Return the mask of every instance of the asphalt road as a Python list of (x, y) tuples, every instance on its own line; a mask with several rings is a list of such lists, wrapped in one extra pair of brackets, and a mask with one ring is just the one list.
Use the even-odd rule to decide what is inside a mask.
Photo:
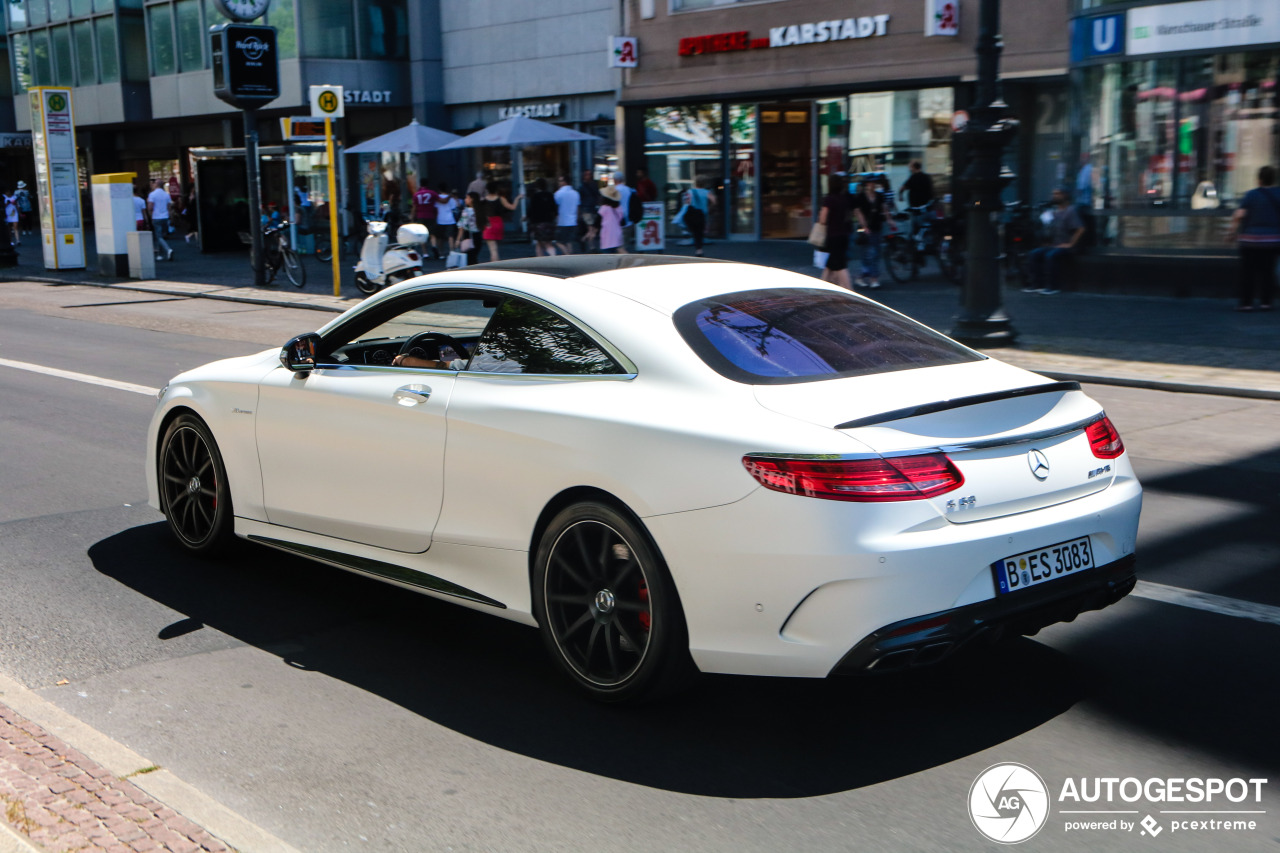
[[(621, 711), (587, 704), (558, 680), (531, 630), (298, 559), (247, 547), (234, 562), (192, 561), (171, 544), (159, 515), (147, 507), (140, 459), (153, 399), (143, 394), (0, 367), (0, 671), (165, 767), (301, 850), (725, 851), (992, 850), (970, 821), (966, 802), (975, 777), (991, 764), (1017, 761), (1038, 771), (1055, 797), (1068, 778), (1267, 778), (1261, 803), (1199, 805), (1119, 804), (1125, 820), (1222, 817), (1159, 815), (1160, 809), (1251, 809), (1258, 829), (1230, 832), (1066, 831), (1062, 802), (1027, 850), (1274, 850), (1280, 842), (1280, 683), (1276, 677), (1280, 624), (1251, 618), (1140, 597), (1007, 645), (998, 656), (901, 677), (828, 682), (716, 677), (663, 706)], [(1140, 575), (1147, 582), (1280, 609), (1280, 403), (1092, 386), (1122, 433), (1147, 492), (1139, 543)], [(332, 315), (195, 300), (128, 299), (90, 288), (5, 284), (0, 294), (0, 357), (152, 387), (189, 365), (277, 345)]]

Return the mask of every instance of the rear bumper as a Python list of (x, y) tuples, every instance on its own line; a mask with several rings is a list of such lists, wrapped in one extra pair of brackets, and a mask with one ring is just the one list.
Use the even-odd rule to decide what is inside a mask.
[(1082, 574), (1053, 581), (1022, 591), (889, 624), (871, 633), (851, 649), (829, 674), (834, 675), (875, 674), (935, 663), (945, 659), (964, 647), (997, 640), (1003, 637), (1033, 634), (1050, 624), (1073, 620), (1082, 612), (1101, 609), (1118, 601), (1133, 589), (1136, 582), (1134, 555), (1130, 555)]

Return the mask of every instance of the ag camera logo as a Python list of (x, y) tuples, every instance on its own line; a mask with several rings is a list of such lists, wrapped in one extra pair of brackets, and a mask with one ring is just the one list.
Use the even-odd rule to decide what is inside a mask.
[(968, 804), (970, 817), (976, 829), (990, 840), (1003, 844), (1016, 844), (1027, 840), (1036, 835), (1048, 820), (1050, 801), (1047, 786), (1039, 774), (1025, 765), (1014, 763), (998, 763), (984, 770), (975, 780), (970, 790)]

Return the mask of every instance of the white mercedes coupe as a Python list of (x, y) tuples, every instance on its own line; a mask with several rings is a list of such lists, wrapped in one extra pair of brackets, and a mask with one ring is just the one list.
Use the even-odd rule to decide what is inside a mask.
[(500, 262), (411, 279), (369, 298), (321, 328), (261, 354), (219, 361), (176, 376), (162, 391), (148, 435), (149, 497), (183, 547), (214, 555), (238, 537), (537, 627), (554, 662), (583, 690), (604, 701), (650, 700), (705, 672), (807, 677), (894, 671), (944, 660), (962, 648), (1024, 634), (1116, 602), (1135, 585), (1134, 551), (1142, 493), (1119, 435), (1103, 410), (1074, 383), (1051, 381), (973, 351), (879, 303), (804, 276), (764, 267), (671, 256), (591, 255)]

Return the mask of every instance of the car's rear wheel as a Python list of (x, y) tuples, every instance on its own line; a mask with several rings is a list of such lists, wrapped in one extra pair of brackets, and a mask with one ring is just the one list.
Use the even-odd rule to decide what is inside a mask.
[(566, 508), (553, 519), (541, 539), (534, 565), (534, 611), (547, 649), (560, 668), (583, 689), (600, 701), (621, 703), (654, 699), (684, 685), (696, 671), (689, 656), (687, 633), (676, 589), (657, 551), (639, 524), (606, 503), (584, 502)]
[(224, 465), (218, 448), (207, 426), (195, 415), (183, 414), (170, 424), (162, 439), (159, 456), (159, 489), (161, 508), (168, 521), (169, 528), (183, 547), (194, 553), (211, 556), (222, 552), (234, 541), (232, 505)]

